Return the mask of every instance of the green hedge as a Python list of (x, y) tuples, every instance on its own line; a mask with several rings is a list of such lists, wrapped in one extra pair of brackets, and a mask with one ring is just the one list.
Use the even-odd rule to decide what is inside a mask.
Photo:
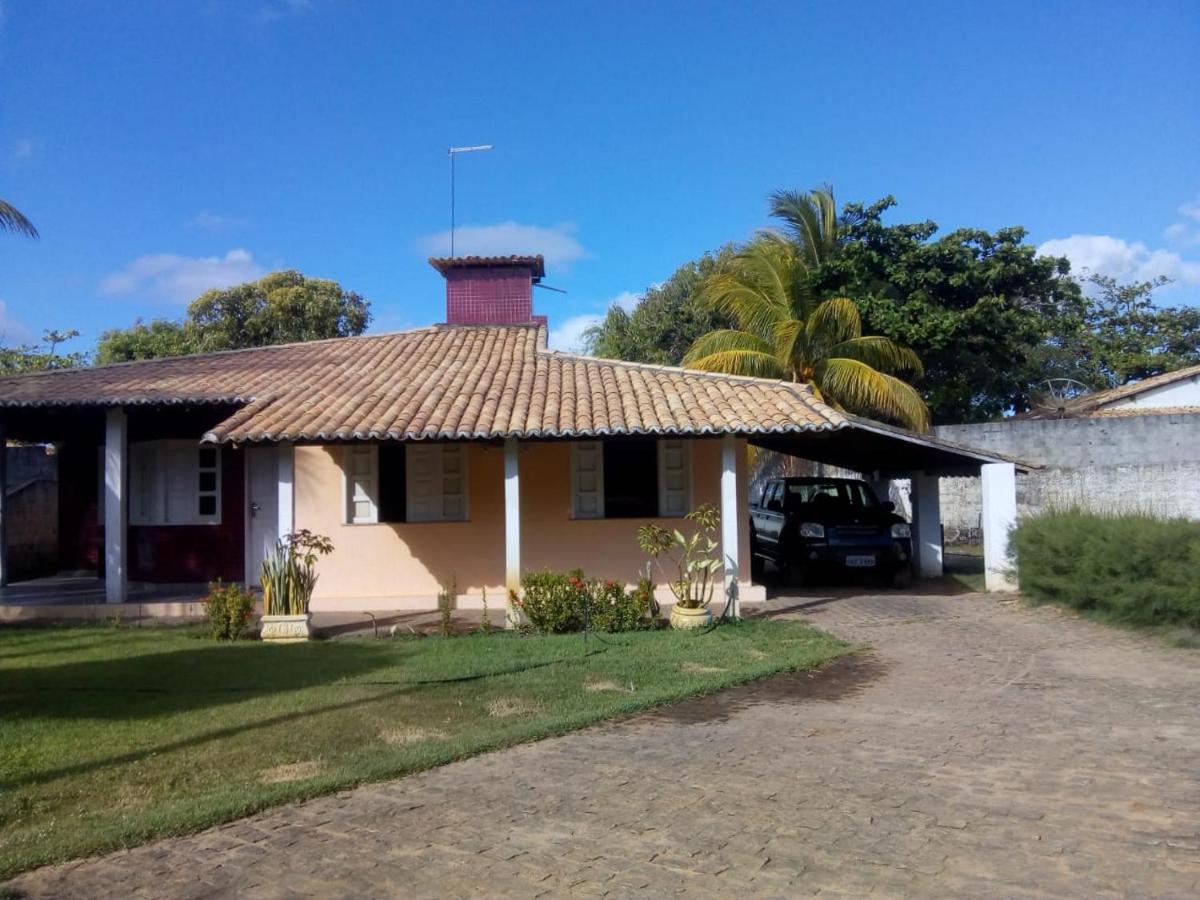
[(1103, 515), (1074, 510), (1046, 514), (1022, 520), (1015, 532), (1013, 540), (1022, 594), (1036, 602), (1055, 603), (1083, 610), (1095, 611), (1107, 617), (1132, 624), (1200, 627), (1200, 523), (1182, 519), (1164, 520), (1141, 514)]

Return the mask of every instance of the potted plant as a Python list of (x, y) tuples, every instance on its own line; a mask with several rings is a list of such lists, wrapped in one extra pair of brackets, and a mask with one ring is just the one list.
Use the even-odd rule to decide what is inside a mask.
[[(666, 579), (675, 600), (670, 616), (671, 625), (676, 628), (696, 628), (712, 623), (712, 615), (709, 608), (721, 563), (720, 558), (713, 555), (719, 546), (714, 538), (719, 522), (719, 513), (712, 504), (703, 504), (685, 517), (697, 526), (696, 532), (687, 537), (678, 530), (670, 532), (654, 524), (643, 525), (638, 531), (638, 541), (642, 550), (648, 554)], [(673, 565), (676, 571), (673, 578), (665, 569), (663, 560)]]
[(330, 539), (304, 529), (284, 536), (263, 562), (261, 574), (263, 593), (263, 612), (260, 635), (263, 641), (288, 642), (308, 640), (311, 635), (311, 615), (308, 608), (317, 579), (315, 567), (318, 556), (330, 553), (333, 548)]

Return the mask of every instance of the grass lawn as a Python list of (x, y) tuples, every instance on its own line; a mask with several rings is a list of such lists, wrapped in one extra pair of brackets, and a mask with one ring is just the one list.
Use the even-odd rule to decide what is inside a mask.
[(252, 642), (217, 644), (193, 629), (82, 627), (0, 629), (0, 879), (41, 864), (144, 842), (153, 837), (190, 831), (269, 807), (364, 782), (394, 777), (481, 752), (574, 729), (590, 723), (779, 672), (818, 665), (847, 651), (847, 646), (800, 623), (758, 620), (720, 627), (705, 636), (666, 630), (591, 637), (586, 655), (582, 637), (497, 634), (459, 637), (352, 640), (273, 646)]

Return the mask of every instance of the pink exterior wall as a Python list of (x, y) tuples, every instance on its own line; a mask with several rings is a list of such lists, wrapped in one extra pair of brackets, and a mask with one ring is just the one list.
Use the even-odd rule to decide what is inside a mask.
[(527, 268), (480, 268), (452, 269), (446, 273), (447, 324), (455, 325), (494, 324), (523, 324), (535, 321), (532, 312), (532, 271)]
[[(503, 450), (474, 443), (468, 451), (468, 517), (467, 522), (354, 525), (343, 524), (343, 484), (339, 447), (297, 447), (296, 452), (296, 526), (331, 536), (335, 552), (320, 562), (314, 610), (368, 610), (433, 607), (439, 586), (454, 576), (463, 607), (477, 605), (481, 588), (487, 589), (491, 609), (504, 607)], [(636, 531), (643, 519), (579, 520), (571, 519), (570, 448), (566, 441), (522, 444), (520, 460), (522, 529), (521, 534), (522, 570), (582, 568), (587, 575), (632, 583), (645, 568), (646, 559), (636, 544)], [(708, 439), (693, 442), (693, 503), (719, 502), (720, 440)], [(743, 600), (762, 599), (762, 591), (749, 583), (749, 541), (745, 490), (739, 490), (739, 529)], [(739, 442), (739, 484), (746, 484), (745, 443)], [(665, 528), (682, 526), (680, 519), (658, 519)], [(665, 586), (657, 593), (666, 600)]]

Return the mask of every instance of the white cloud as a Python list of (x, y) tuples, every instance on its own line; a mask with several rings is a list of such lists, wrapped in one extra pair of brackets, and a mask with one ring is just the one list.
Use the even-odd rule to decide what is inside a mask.
[(266, 270), (255, 261), (248, 250), (237, 248), (227, 252), (224, 257), (190, 257), (168, 253), (147, 255), (136, 258), (121, 270), (105, 277), (100, 284), (101, 293), (109, 296), (132, 295), (177, 302), (189, 302), (208, 289), (225, 287), (257, 279), (266, 274)]
[(1200, 284), (1200, 262), (1185, 259), (1178, 253), (1162, 249), (1152, 249), (1142, 242), (1132, 242), (1106, 235), (1073, 235), (1068, 237), (1049, 240), (1038, 246), (1038, 253), (1044, 255), (1065, 256), (1071, 261), (1073, 271), (1077, 274), (1084, 269), (1123, 281), (1152, 279), (1163, 276), (1182, 284)]
[(1178, 207), (1178, 212), (1186, 221), (1177, 222), (1171, 225), (1165, 230), (1164, 235), (1172, 243), (1184, 245), (1200, 244), (1200, 196), (1196, 199), (1185, 203)]
[(0, 346), (6, 345), (11, 346), (29, 342), (32, 338), (32, 331), (10, 313), (6, 301), (0, 299)]
[(550, 349), (572, 352), (583, 352), (583, 336), (587, 329), (602, 322), (605, 316), (598, 314), (582, 314), (567, 318), (558, 326), (550, 329), (547, 337), (548, 345)]
[(202, 210), (185, 223), (190, 226), (214, 233), (224, 231), (243, 226), (249, 221), (244, 218), (224, 215), (207, 210)]
[[(549, 348), (571, 352), (581, 352), (585, 349), (583, 345), (583, 335), (589, 328), (602, 322), (606, 315), (601, 313), (585, 313), (569, 317), (556, 327), (550, 329), (547, 338)], [(604, 305), (605, 310), (615, 306), (630, 312), (637, 304), (641, 295), (625, 290)]]
[(33, 138), (25, 137), (16, 140), (13, 144), (9, 156), (9, 162), (15, 164), (25, 162), (32, 158), (40, 147), (40, 143)]
[[(504, 255), (543, 255), (548, 266), (566, 268), (573, 262), (586, 257), (587, 253), (575, 237), (576, 227), (571, 223), (563, 223), (549, 227), (530, 225), (509, 221), (492, 225), (478, 226), (464, 226), (455, 228), (455, 255), (499, 256)], [(422, 253), (433, 256), (448, 256), (450, 251), (450, 232), (446, 230), (418, 238), (417, 247)]]

